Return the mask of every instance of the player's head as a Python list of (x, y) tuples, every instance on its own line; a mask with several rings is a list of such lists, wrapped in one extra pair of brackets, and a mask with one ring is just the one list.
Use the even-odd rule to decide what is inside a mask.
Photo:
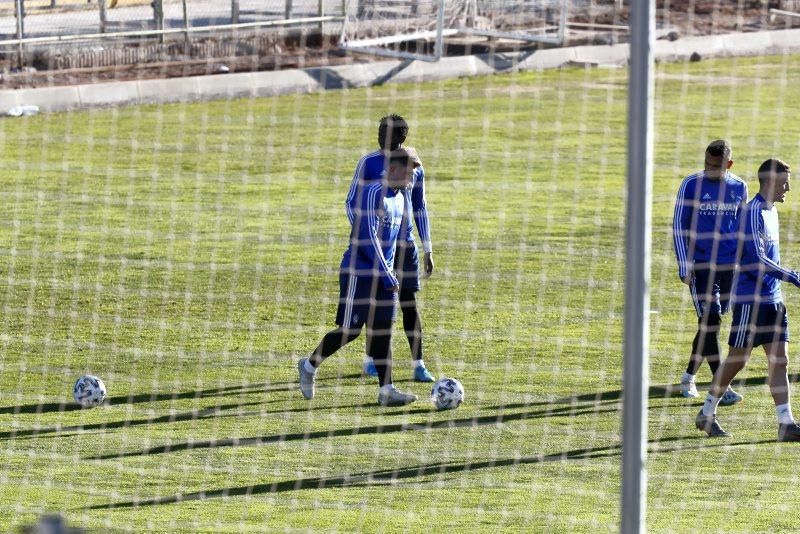
[(411, 184), (414, 170), (421, 165), (420, 159), (414, 149), (410, 147), (405, 147), (396, 149), (390, 153), (388, 160), (388, 167), (386, 177), (387, 186), (394, 189), (401, 189), (406, 187)]
[(790, 183), (791, 167), (785, 162), (776, 158), (770, 158), (763, 162), (758, 170), (758, 176), (760, 188), (759, 193), (767, 202), (776, 202), (781, 203), (785, 201), (785, 195), (790, 189)]
[(379, 123), (378, 140), (380, 148), (387, 150), (395, 150), (400, 147), (405, 140), (408, 134), (409, 128), (407, 122), (399, 115), (393, 113), (382, 118)]
[(721, 179), (733, 165), (731, 144), (727, 141), (722, 139), (718, 139), (711, 142), (706, 149), (705, 154), (704, 168), (707, 177), (714, 179)]

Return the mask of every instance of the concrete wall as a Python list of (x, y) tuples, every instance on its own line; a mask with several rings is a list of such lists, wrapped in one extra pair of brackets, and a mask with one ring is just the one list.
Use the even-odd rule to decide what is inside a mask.
[[(221, 74), (206, 76), (152, 80), (136, 80), (94, 84), (0, 91), (0, 113), (5, 113), (15, 105), (37, 105), (43, 112), (138, 104), (214, 100), (247, 97), (261, 97), (395, 83), (410, 83), (482, 75), (519, 70), (538, 70), (559, 67), (570, 64), (623, 65), (627, 62), (628, 44), (584, 46), (522, 52), (445, 58), (436, 63), (392, 60), (342, 66), (263, 72)], [(660, 40), (656, 42), (655, 55), (657, 61), (688, 61), (693, 54), (700, 54), (702, 58), (800, 53), (800, 29), (684, 38), (674, 41)]]

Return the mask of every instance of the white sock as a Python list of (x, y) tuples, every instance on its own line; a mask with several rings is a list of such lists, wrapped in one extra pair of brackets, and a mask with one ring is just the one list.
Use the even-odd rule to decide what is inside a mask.
[(364, 359), (364, 363), (365, 365), (367, 364), (374, 363), (374, 361), (372, 357), (371, 356), (365, 355)]
[(380, 387), (379, 389), (380, 393), (388, 394), (389, 393), (393, 390), (395, 389), (393, 385), (394, 384), (384, 384), (386, 385)]
[(791, 409), (790, 404), (789, 403), (776, 406), (776, 411), (779, 424), (790, 424), (794, 422), (794, 420)]
[(421, 358), (420, 360), (413, 360), (413, 366), (415, 369), (420, 367), (424, 367), (424, 362)]
[(692, 375), (687, 372), (684, 372), (681, 378), (681, 383), (692, 382), (696, 381), (695, 380), (695, 375)]
[(719, 397), (715, 397), (708, 393), (703, 405), (702, 412), (704, 416), (712, 416), (716, 414), (716, 409), (720, 399)]
[(316, 371), (316, 367), (315, 369), (308, 358), (304, 363), (304, 370), (309, 373), (315, 373)]

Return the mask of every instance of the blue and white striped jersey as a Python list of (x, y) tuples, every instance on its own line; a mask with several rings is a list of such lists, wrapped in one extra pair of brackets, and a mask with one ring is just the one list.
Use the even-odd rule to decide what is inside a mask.
[[(432, 252), (432, 247), (424, 184), (424, 170), (421, 165), (415, 169), (411, 185), (405, 190), (406, 202), (406, 224), (401, 238), (410, 243), (414, 243), (413, 226), (412, 220), (416, 223), (418, 233), (423, 245), (423, 252)], [(378, 150), (363, 157), (358, 162), (345, 203), (346, 212), (351, 224), (353, 224), (355, 207), (359, 204), (359, 199), (365, 185), (381, 180), (387, 169), (387, 159), (383, 151)]]
[(680, 279), (684, 278), (695, 264), (732, 265), (736, 262), (738, 219), (742, 207), (747, 201), (748, 193), (746, 183), (734, 174), (727, 172), (724, 178), (717, 180), (709, 179), (704, 170), (686, 177), (682, 182), (676, 199), (673, 222), (673, 241), (678, 264)]
[(739, 303), (748, 303), (756, 301), (760, 303), (771, 304), (782, 302), (781, 280), (788, 281), (800, 287), (800, 279), (797, 272), (791, 271), (780, 266), (779, 226), (778, 212), (774, 204), (768, 206), (761, 194), (757, 194), (743, 209), (741, 217), (741, 236), (738, 273), (734, 286), (734, 302)]
[(398, 285), (398, 281), (394, 274), (394, 263), (395, 249), (400, 232), (405, 209), (405, 197), (401, 192), (388, 188), (382, 180), (367, 184), (359, 196), (359, 204), (353, 208), (353, 224), (351, 229), (350, 244), (342, 258), (341, 269), (362, 276), (373, 276), (381, 279), (386, 289)]

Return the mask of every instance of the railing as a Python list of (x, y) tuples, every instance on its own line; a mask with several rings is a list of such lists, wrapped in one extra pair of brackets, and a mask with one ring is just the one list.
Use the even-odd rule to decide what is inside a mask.
[[(344, 5), (342, 0), (276, 0), (192, 0), (191, 4), (186, 0), (180, 0), (165, 4), (163, 0), (153, 0), (152, 4), (111, 1), (111, 8), (105, 0), (98, 0), (94, 6), (85, 3), (56, 5), (54, 0), (48, 5), (43, 3), (30, 13), (26, 13), (25, 0), (15, 0), (14, 19), (0, 15), (0, 47), (15, 49), (20, 67), (24, 64), (26, 48), (36, 45), (47, 45), (69, 42), (92, 42), (124, 38), (156, 38), (161, 44), (168, 35), (183, 35), (187, 46), (191, 35), (201, 33), (226, 33), (247, 30), (308, 26), (317, 27), (321, 33), (332, 32), (334, 26), (343, 22)], [(56, 18), (52, 15), (61, 8)]]

